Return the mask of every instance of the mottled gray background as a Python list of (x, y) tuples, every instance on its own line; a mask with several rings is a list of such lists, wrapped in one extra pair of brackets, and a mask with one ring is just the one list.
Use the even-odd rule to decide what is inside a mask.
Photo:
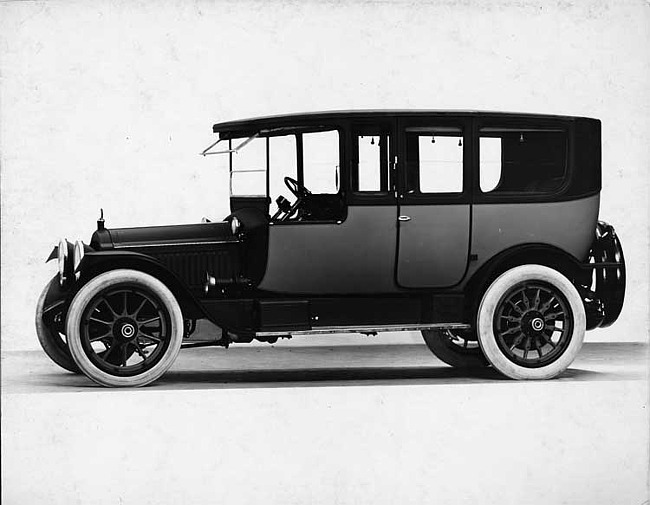
[[(227, 171), (220, 160), (196, 155), (212, 141), (212, 123), (250, 116), (321, 109), (392, 108), (463, 108), (587, 115), (603, 120), (603, 184), (601, 217), (615, 225), (627, 254), (629, 287), (622, 317), (612, 328), (588, 333), (587, 341), (648, 341), (648, 202), (650, 147), (650, 3), (646, 1), (529, 1), (224, 2), (152, 1), (49, 1), (0, 2), (0, 158), (2, 205), (2, 503), (192, 503), (444, 503), (637, 504), (647, 497), (648, 383), (641, 378), (648, 366), (636, 345), (588, 344), (573, 368), (557, 381), (526, 383), (459, 376), (414, 346), (332, 349), (233, 348), (186, 351), (173, 375), (146, 389), (109, 392), (55, 368), (41, 352), (4, 352), (38, 348), (32, 319), (37, 296), (56, 267), (43, 261), (59, 237), (89, 239), (101, 206), (110, 227), (196, 222), (204, 215), (218, 219), (227, 214)], [(237, 377), (212, 371), (211, 366), (245, 367), (244, 355), (254, 356), (260, 371), (303, 365), (339, 367), (339, 374), (365, 377), (375, 355), (411, 374), (406, 354), (423, 362), (425, 379), (274, 382), (231, 384)], [(422, 342), (415, 333), (372, 338), (295, 339), (281, 346), (333, 342)]]
[(37, 295), (56, 267), (43, 261), (59, 237), (89, 241), (100, 207), (104, 208), (108, 227), (197, 222), (204, 215), (219, 219), (228, 214), (226, 160), (196, 156), (210, 141), (213, 122), (252, 116), (308, 110), (371, 108), (459, 108), (553, 113), (597, 117), (603, 121), (603, 184), (601, 217), (614, 224), (622, 239), (629, 266), (629, 289), (624, 312), (614, 328), (589, 333), (587, 340), (638, 341), (648, 339), (648, 184), (650, 113), (650, 8), (647, 2), (180, 2), (60, 2), (11, 2), (2, 4), (2, 95), (2, 349), (29, 349), (37, 347), (32, 318)]
[(614, 328), (589, 333), (586, 340), (641, 341), (648, 339), (648, 184), (650, 113), (650, 8), (647, 2), (410, 2), (183, 2), (62, 1), (58, 2), (9, 2), (1, 4), (2, 60), (1, 102), (2, 180), (2, 349), (36, 349), (32, 311), (41, 288), (57, 268), (43, 261), (59, 237), (89, 241), (100, 207), (104, 208), (108, 227), (197, 222), (204, 215), (219, 219), (227, 214), (227, 169), (222, 157), (202, 158), (196, 154), (211, 142), (211, 124), (219, 121), (267, 114), (326, 109), (387, 108), (457, 108), (535, 112), (593, 116), (603, 120), (603, 184), (601, 217), (616, 225), (628, 259), (629, 286), (625, 309)]

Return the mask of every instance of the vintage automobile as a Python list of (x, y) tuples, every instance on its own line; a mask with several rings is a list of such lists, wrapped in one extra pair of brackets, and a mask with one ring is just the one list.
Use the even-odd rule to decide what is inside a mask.
[[(48, 283), (37, 304), (36, 324), (39, 340), (49, 357), (66, 370), (82, 373), (103, 386), (141, 386), (152, 382), (169, 369), (182, 347), (259, 341), (270, 342), (295, 335), (355, 332), (365, 334), (409, 330), (421, 331), (430, 350), (444, 363), (468, 369), (490, 366), (513, 379), (549, 379), (562, 373), (572, 362), (582, 346), (585, 330), (612, 325), (622, 310), (625, 287), (625, 265), (621, 245), (611, 225), (598, 220), (601, 183), (601, 121), (582, 117), (466, 111), (400, 111), (378, 110), (304, 113), (225, 122), (212, 126), (217, 138), (201, 155), (221, 154), (230, 158), (230, 214), (221, 222), (134, 228), (106, 228), (102, 213), (89, 244), (61, 240), (48, 259), (58, 259), (58, 274)], [(207, 319), (222, 330), (209, 342), (191, 342), (197, 320)]]

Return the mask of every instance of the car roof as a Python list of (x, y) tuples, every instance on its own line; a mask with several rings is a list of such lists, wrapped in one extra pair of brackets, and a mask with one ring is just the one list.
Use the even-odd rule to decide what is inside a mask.
[(291, 113), (250, 118), (217, 123), (213, 125), (213, 132), (225, 134), (240, 132), (249, 132), (264, 128), (275, 126), (292, 125), (300, 126), (305, 125), (312, 125), (324, 120), (349, 119), (361, 119), (401, 117), (436, 116), (453, 116), (458, 117), (485, 116), (506, 118), (574, 120), (580, 117), (574, 116), (528, 113), (469, 110), (433, 110), (411, 109), (371, 109), (367, 110), (338, 110)]

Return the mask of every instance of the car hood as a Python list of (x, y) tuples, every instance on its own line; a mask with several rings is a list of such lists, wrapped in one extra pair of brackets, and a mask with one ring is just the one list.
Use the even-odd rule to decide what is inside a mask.
[(91, 246), (96, 249), (151, 247), (160, 246), (212, 244), (214, 243), (235, 242), (239, 241), (232, 233), (228, 222), (209, 223), (129, 228), (117, 228), (98, 230), (92, 235)]

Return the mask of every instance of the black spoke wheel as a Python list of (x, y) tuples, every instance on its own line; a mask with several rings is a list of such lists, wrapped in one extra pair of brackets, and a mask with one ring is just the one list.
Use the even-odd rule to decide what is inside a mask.
[(123, 285), (98, 294), (88, 305), (82, 317), (81, 340), (85, 352), (92, 362), (100, 369), (117, 376), (133, 376), (143, 372), (155, 365), (163, 355), (169, 344), (170, 320), (161, 302), (154, 294), (144, 291), (133, 285)]
[(533, 368), (547, 365), (562, 355), (570, 341), (573, 330), (573, 317), (567, 299), (559, 290), (547, 283), (532, 281), (519, 284), (514, 286), (501, 297), (494, 321), (494, 332), (499, 346), (506, 357), (520, 366)]
[(434, 330), (423, 330), (422, 334), (427, 346), (436, 357), (445, 363), (453, 367), (467, 369), (488, 367), (489, 363), (485, 357), (480, 347), (475, 333), (471, 330), (438, 329)]
[(150, 275), (135, 270), (113, 270), (97, 276), (80, 289), (70, 306), (67, 324), (69, 347), (76, 364), (92, 380), (106, 386), (142, 386), (155, 380), (169, 368), (180, 350), (184, 328), (181, 310), (174, 296), (164, 284)]
[(477, 315), (478, 340), (486, 357), (495, 369), (509, 377), (517, 379), (546, 379), (555, 377), (564, 371), (573, 361), (581, 348), (586, 327), (586, 320), (584, 306), (576, 288), (566, 277), (554, 269), (540, 265), (521, 265), (505, 272), (488, 287), (483, 296)]
[(81, 373), (72, 356), (69, 349), (64, 335), (65, 327), (64, 313), (62, 309), (54, 310), (50, 313), (44, 315), (45, 303), (48, 292), (53, 285), (58, 287), (58, 274), (47, 284), (39, 298), (37, 303), (35, 319), (36, 330), (39, 343), (46, 354), (55, 364), (66, 370), (77, 374)]

